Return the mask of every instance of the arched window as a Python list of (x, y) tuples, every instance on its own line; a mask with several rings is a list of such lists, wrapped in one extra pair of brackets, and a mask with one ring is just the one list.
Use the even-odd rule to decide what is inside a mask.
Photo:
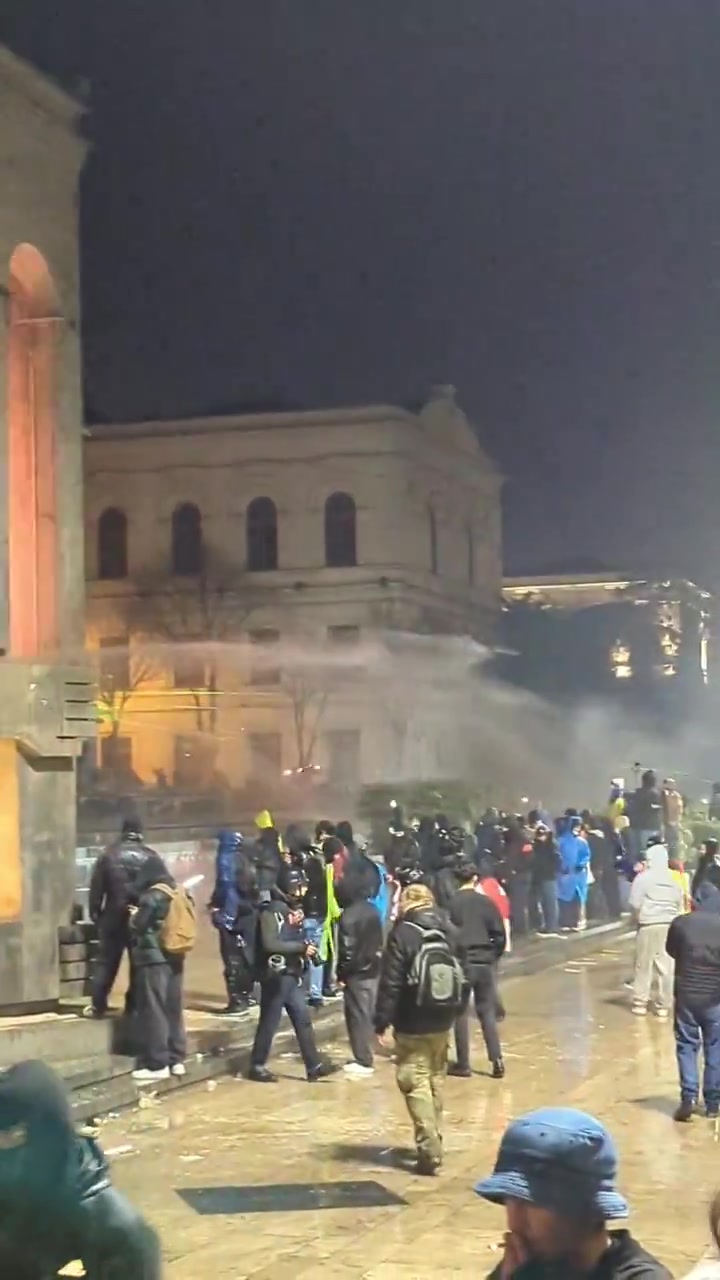
[(258, 497), (251, 501), (247, 509), (246, 524), (247, 568), (249, 572), (260, 572), (274, 570), (278, 568), (278, 546), (277, 511), (274, 501), (267, 497)]
[(126, 578), (128, 573), (127, 546), (127, 519), (125, 513), (120, 509), (112, 507), (104, 510), (100, 517), (98, 525), (98, 575), (101, 580), (117, 580)]
[(475, 539), (473, 525), (469, 524), (466, 531), (467, 541), (467, 568), (468, 582), (473, 586), (475, 582)]
[(349, 494), (337, 492), (329, 496), (325, 505), (325, 553), (326, 565), (332, 567), (348, 567), (357, 565), (356, 508), (354, 500)]
[(191, 503), (184, 503), (175, 508), (172, 518), (172, 543), (171, 554), (173, 574), (180, 576), (196, 576), (201, 573), (203, 566), (203, 551), (202, 518), (198, 507)]
[(437, 519), (433, 505), (428, 505), (428, 520), (430, 563), (431, 573), (438, 574), (438, 540)]

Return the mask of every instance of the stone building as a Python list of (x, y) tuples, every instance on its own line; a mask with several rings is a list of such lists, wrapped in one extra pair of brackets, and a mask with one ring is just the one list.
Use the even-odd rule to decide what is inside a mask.
[(75, 876), (75, 775), (73, 761), (80, 737), (93, 732), (93, 693), (82, 664), (84, 603), (82, 520), (82, 420), (80, 366), (77, 214), (78, 181), (86, 147), (77, 131), (78, 105), (34, 70), (0, 46), (0, 287), (5, 305), (0, 337), (0, 570), (4, 586), (0, 596), (0, 841), (0, 1005), (44, 1005), (58, 996), (58, 926), (70, 922)]
[(387, 634), (468, 636), (487, 641), (493, 636), (500, 608), (501, 576), (500, 480), (449, 387), (439, 387), (417, 412), (385, 406), (92, 427), (85, 448), (88, 643), (101, 652), (102, 761), (148, 782), (156, 770), (190, 788), (219, 775), (234, 787), (308, 770), (341, 784), (380, 777), (394, 754), (384, 661)]

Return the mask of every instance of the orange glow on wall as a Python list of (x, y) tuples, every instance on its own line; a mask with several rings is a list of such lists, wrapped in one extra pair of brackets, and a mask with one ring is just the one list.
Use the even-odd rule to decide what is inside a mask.
[(56, 473), (56, 398), (55, 373), (59, 315), (55, 293), (45, 259), (32, 245), (19, 245), (11, 257), (8, 350), (8, 535), (9, 557), (9, 654), (28, 659), (53, 653), (58, 646), (57, 565), (58, 547)]
[(22, 912), (22, 865), (20, 843), (19, 787), (17, 747), (13, 740), (0, 740), (0, 924), (20, 920)]

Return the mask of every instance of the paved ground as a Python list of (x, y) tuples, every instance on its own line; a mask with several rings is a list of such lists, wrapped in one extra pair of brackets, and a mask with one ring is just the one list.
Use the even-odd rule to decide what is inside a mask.
[[(676, 1094), (672, 1032), (668, 1024), (631, 1018), (621, 986), (629, 965), (630, 947), (616, 944), (614, 949), (507, 985), (508, 1020), (505, 1025), (508, 1077), (500, 1084), (485, 1077), (481, 1043), (476, 1042), (477, 1075), (470, 1081), (447, 1081), (446, 1169), (438, 1180), (420, 1180), (398, 1165), (391, 1149), (408, 1145), (408, 1124), (389, 1063), (381, 1063), (373, 1080), (355, 1082), (339, 1077), (308, 1087), (294, 1056), (278, 1061), (283, 1083), (273, 1089), (231, 1079), (183, 1093), (104, 1125), (101, 1141), (113, 1155), (115, 1181), (145, 1212), (161, 1232), (170, 1280), (242, 1280), (284, 1280), (321, 1273), (336, 1280), (416, 1280), (433, 1276), (482, 1277), (495, 1265), (503, 1214), (472, 1195), (472, 1182), (490, 1167), (503, 1127), (512, 1116), (537, 1105), (560, 1102), (594, 1111), (611, 1127), (621, 1150), (621, 1183), (633, 1206), (633, 1232), (681, 1277), (706, 1248), (705, 1204), (720, 1181), (720, 1156), (716, 1128), (704, 1119), (682, 1128), (670, 1120)], [(312, 1194), (329, 1200), (340, 1182), (353, 1182), (391, 1201), (376, 1208), (354, 1204), (301, 1211), (290, 1203), (300, 1184), (311, 1184)], [(239, 1188), (264, 1188), (271, 1211), (252, 1213)]]

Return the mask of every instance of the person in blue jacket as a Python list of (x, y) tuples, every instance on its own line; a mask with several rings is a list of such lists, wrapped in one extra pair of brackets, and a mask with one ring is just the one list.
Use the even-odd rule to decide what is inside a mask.
[(254, 944), (257, 920), (255, 867), (244, 851), (242, 833), (224, 830), (218, 836), (215, 885), (210, 901), (211, 916), (218, 933), (229, 1005), (223, 1012), (226, 1016), (235, 1016), (244, 1012), (253, 1004)]
[(558, 845), (561, 863), (557, 878), (557, 893), (559, 906), (560, 928), (578, 930), (585, 927), (585, 908), (587, 900), (590, 857), (590, 848), (582, 833), (582, 819), (576, 815), (568, 815), (558, 823)]

